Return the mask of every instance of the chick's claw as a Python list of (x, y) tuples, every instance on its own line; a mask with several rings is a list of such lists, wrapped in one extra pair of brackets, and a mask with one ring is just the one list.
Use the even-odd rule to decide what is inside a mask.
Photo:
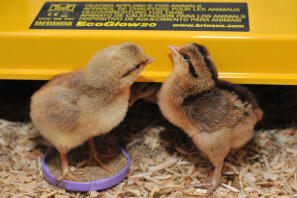
[(62, 169), (62, 176), (58, 179), (61, 181), (65, 179), (68, 179), (74, 181), (81, 182), (81, 180), (77, 178), (73, 172), (67, 168), (66, 169)]
[(73, 181), (77, 181), (80, 182), (80, 181), (70, 169), (67, 158), (67, 154), (61, 153), (60, 152), (61, 166), (62, 172), (62, 176), (58, 179), (61, 181), (65, 179), (69, 179)]

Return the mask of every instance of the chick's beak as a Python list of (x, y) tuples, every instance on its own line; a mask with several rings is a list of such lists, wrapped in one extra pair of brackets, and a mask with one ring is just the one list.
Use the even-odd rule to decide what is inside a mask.
[(136, 97), (130, 97), (128, 102), (129, 106), (132, 106), (137, 99)]
[(170, 46), (168, 46), (171, 51), (175, 57), (176, 56), (179, 54), (180, 47), (174, 46), (168, 45)]
[(145, 66), (153, 62), (155, 59), (151, 57), (147, 57), (146, 61), (144, 61), (143, 66)]

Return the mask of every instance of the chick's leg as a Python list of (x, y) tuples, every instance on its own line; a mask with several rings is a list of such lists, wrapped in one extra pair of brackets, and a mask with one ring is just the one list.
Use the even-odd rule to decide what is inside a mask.
[(61, 177), (59, 180), (64, 180), (62, 179), (68, 178), (74, 181), (80, 181), (72, 172), (69, 167), (68, 161), (67, 158), (67, 153), (63, 153), (59, 152), (61, 161), (62, 176)]
[(196, 144), (201, 151), (206, 155), (215, 168), (211, 183), (201, 184), (195, 184), (189, 187), (203, 187), (208, 186), (208, 190), (205, 196), (204, 197), (206, 198), (210, 196), (216, 189), (219, 185), (221, 180), (221, 175), (225, 157), (226, 157), (230, 150), (230, 146), (228, 143), (228, 136), (223, 136), (219, 133), (217, 133), (212, 134), (207, 134), (205, 135), (209, 135), (208, 142), (206, 141), (202, 141), (198, 138), (193, 139)]
[(80, 167), (86, 165), (91, 165), (93, 161), (94, 161), (105, 170), (110, 173), (111, 173), (110, 169), (104, 165), (104, 163), (99, 159), (98, 154), (97, 152), (92, 138), (88, 140), (88, 160), (78, 166)]
[(211, 183), (211, 184), (208, 188), (208, 190), (205, 196), (203, 197), (205, 198), (209, 197), (216, 189), (219, 185), (221, 180), (221, 175), (224, 162), (224, 160), (219, 161), (218, 163), (214, 164), (215, 168)]

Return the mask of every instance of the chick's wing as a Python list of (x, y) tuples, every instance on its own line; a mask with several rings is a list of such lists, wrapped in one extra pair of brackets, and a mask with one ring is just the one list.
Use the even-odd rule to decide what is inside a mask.
[(185, 99), (182, 105), (182, 108), (187, 117), (192, 124), (197, 126), (201, 130), (209, 132), (218, 130), (221, 127), (227, 124), (230, 110), (230, 105), (227, 100), (217, 87), (206, 91), (197, 95), (190, 96)]
[(51, 124), (56, 126), (64, 130), (70, 130), (77, 126), (80, 115), (80, 110), (77, 104), (78, 97), (72, 92), (74, 91), (64, 89), (61, 89), (54, 91), (54, 93), (50, 100), (46, 106), (45, 110), (46, 116), (48, 120)]

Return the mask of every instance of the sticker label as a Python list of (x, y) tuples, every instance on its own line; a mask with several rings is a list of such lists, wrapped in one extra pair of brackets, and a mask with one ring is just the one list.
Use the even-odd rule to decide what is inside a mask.
[(249, 31), (249, 24), (247, 3), (219, 3), (177, 2), (179, 3), (171, 2), (46, 2), (32, 24), (30, 29), (84, 29), (107, 30), (159, 30), (182, 31), (237, 31), (244, 32)]

